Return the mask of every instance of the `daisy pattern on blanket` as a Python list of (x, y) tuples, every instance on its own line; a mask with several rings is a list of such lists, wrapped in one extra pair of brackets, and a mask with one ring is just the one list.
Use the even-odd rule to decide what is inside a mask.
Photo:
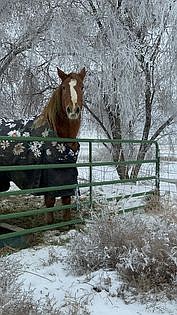
[[(78, 173), (75, 164), (76, 163), (79, 151), (79, 145), (77, 142), (77, 150), (73, 150), (69, 143), (63, 143), (59, 142), (56, 133), (52, 130), (50, 128), (47, 122), (44, 126), (37, 127), (34, 123), (35, 118), (28, 121), (16, 120), (11, 120), (9, 122), (4, 119), (0, 119), (0, 136), (8, 137), (5, 139), (0, 139), (0, 166), (36, 165), (53, 164), (73, 163), (73, 167), (65, 168), (56, 168), (28, 170), (7, 172), (0, 172), (0, 191), (4, 191), (6, 188), (4, 180), (4, 175), (9, 181), (9, 179), (17, 185), (21, 189), (26, 189), (65, 185), (77, 184), (77, 177)], [(57, 197), (68, 195), (74, 195), (75, 191), (74, 189), (51, 191), (50, 195)], [(53, 138), (54, 141), (47, 141), (48, 137)], [(19, 136), (25, 137), (27, 139), (20, 139)], [(38, 137), (42, 137), (42, 140), (35, 139)], [(27, 137), (35, 137), (34, 140)]]
[[(69, 162), (75, 162), (77, 159), (79, 148), (78, 144), (78, 149), (75, 153), (67, 143), (61, 143), (57, 141), (50, 142), (46, 141), (31, 141), (27, 142), (7, 140), (0, 140), (0, 156), (9, 154), (9, 160), (12, 162), (10, 158), (10, 151), (15, 157), (19, 156), (19, 163), (16, 158), (15, 163), (20, 165), (20, 157), (24, 163), (25, 157), (28, 159), (28, 155), (33, 157), (33, 163), (35, 158), (37, 163), (39, 162), (36, 160), (41, 160), (41, 157), (44, 153), (47, 158), (47, 161), (53, 159), (53, 163), (57, 163), (59, 161), (67, 161), (69, 158)], [(33, 121), (34, 123), (34, 117), (25, 124), (22, 120), (11, 120), (8, 122), (4, 119), (0, 119), (0, 135), (14, 137), (14, 139), (21, 136), (28, 137), (32, 136), (33, 137), (39, 136), (44, 138), (49, 137), (56, 137), (55, 132), (49, 128), (47, 124), (42, 127), (38, 128), (34, 128)]]

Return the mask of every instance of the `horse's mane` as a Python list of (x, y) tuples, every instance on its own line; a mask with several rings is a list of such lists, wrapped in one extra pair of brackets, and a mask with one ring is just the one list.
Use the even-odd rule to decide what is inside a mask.
[(46, 122), (48, 122), (51, 128), (56, 131), (56, 118), (61, 106), (61, 87), (59, 86), (53, 93), (50, 99), (39, 116), (35, 121), (34, 123), (34, 127), (38, 128), (46, 124)]

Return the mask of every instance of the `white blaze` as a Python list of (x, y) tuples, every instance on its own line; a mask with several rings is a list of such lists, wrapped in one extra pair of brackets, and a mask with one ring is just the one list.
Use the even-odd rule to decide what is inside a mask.
[(73, 104), (74, 109), (75, 107), (75, 106), (77, 103), (77, 94), (75, 89), (74, 88), (77, 84), (77, 80), (75, 79), (71, 79), (70, 83), (69, 81), (70, 88), (71, 100)]

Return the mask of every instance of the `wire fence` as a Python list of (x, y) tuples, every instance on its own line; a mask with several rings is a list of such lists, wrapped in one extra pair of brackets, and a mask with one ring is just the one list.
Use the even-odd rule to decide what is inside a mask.
[(177, 145), (165, 145), (161, 144), (160, 147), (160, 188), (161, 194), (167, 194), (176, 195), (177, 193)]

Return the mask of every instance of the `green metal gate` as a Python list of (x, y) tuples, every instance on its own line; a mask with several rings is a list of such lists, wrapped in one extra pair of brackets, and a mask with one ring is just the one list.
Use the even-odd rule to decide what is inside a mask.
[[(82, 206), (93, 207), (95, 200), (93, 190), (99, 187), (108, 187), (111, 185), (115, 187), (119, 185), (135, 184), (139, 183), (143, 185), (147, 182), (151, 182), (151, 189), (144, 191), (119, 194), (116, 196), (107, 197), (107, 200), (112, 200), (129, 199), (147, 196), (155, 192), (159, 192), (159, 170), (160, 166), (159, 159), (159, 150), (158, 143), (154, 141), (144, 141), (152, 147), (153, 158), (143, 160), (129, 159), (126, 161), (118, 161), (114, 162), (105, 158), (102, 161), (102, 155), (104, 155), (104, 145), (110, 146), (112, 143), (116, 144), (120, 143), (124, 146), (128, 146), (132, 145), (137, 146), (141, 145), (142, 141), (136, 140), (132, 141), (128, 140), (93, 139), (64, 139), (64, 142), (69, 142), (78, 141), (81, 145), (81, 153), (82, 151), (82, 145), (87, 146), (88, 153), (85, 154), (85, 161), (80, 161), (75, 164), (56, 164), (34, 165), (12, 166), (0, 166), (0, 172), (10, 171), (44, 169), (55, 168), (67, 168), (75, 166), (79, 169), (87, 170), (88, 178), (85, 182), (79, 181), (78, 185), (68, 185), (57, 187), (50, 187), (30, 189), (10, 191), (6, 192), (0, 192), (0, 200), (9, 196), (24, 195), (39, 193), (43, 193), (51, 191), (74, 188), (81, 190), (82, 195), (82, 189), (88, 190), (88, 200), (82, 202)], [(119, 180), (117, 174), (115, 179), (108, 179), (94, 180), (94, 172), (95, 168), (104, 167), (111, 167), (116, 175), (116, 167), (122, 164), (130, 167), (137, 164), (144, 165), (146, 170), (148, 165), (152, 165), (149, 170), (150, 174), (145, 174), (141, 173), (137, 178), (125, 179)], [(80, 217), (67, 222), (61, 222), (49, 225), (40, 225), (42, 226), (28, 228), (6, 233), (2, 233), (0, 236), (0, 241), (16, 237), (20, 237), (29, 234), (60, 228), (65, 226), (79, 223), (83, 221)], [(10, 219), (22, 218), (42, 214), (49, 212), (55, 212), (70, 208), (70, 204), (65, 206), (56, 206), (52, 208), (45, 208), (2, 214), (0, 214), (0, 223)], [(0, 145), (3, 140), (22, 142), (27, 141), (48, 141), (63, 142), (63, 139), (56, 138), (22, 137), (11, 137), (0, 137)], [(125, 211), (135, 210), (144, 206), (144, 204), (128, 208), (123, 210)], [(100, 157), (95, 157), (95, 152), (97, 152), (102, 145)], [(72, 208), (77, 208), (77, 203), (72, 204)]]

